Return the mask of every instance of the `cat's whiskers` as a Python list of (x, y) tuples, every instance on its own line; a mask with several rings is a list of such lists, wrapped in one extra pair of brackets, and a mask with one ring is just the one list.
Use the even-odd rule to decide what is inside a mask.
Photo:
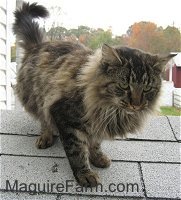
[[(109, 115), (110, 119), (109, 120), (105, 126), (103, 130), (103, 133), (105, 133), (105, 131), (111, 121), (114, 119), (115, 122), (115, 120), (116, 116), (115, 118), (116, 114), (115, 116), (116, 110), (116, 109), (113, 111), (114, 112)], [(116, 123), (115, 124), (116, 126)]]
[(109, 121), (105, 120), (107, 121), (107, 125), (106, 123), (105, 126), (103, 130), (104, 135), (105, 133), (105, 132), (109, 124), (112, 120), (114, 117), (115, 119), (115, 114), (116, 110), (115, 108), (111, 114), (110, 112), (109, 119), (110, 117)]
[[(94, 131), (95, 130), (100, 128), (100, 124), (99, 121), (102, 121), (103, 124), (104, 122), (104, 118), (105, 120), (107, 115), (105, 113), (101, 113), (99, 117), (98, 117), (94, 123), (93, 122), (91, 126), (92, 126), (93, 133)], [(103, 120), (101, 120), (102, 118)]]
[(97, 123), (98, 128), (100, 129), (101, 127), (104, 123), (109, 117), (110, 114), (108, 113), (111, 112), (112, 113), (113, 108), (109, 108), (111, 109), (106, 109), (106, 111), (103, 111), (102, 115), (100, 116), (103, 116), (102, 119), (100, 118), (99, 117), (100, 123)]
[[(115, 111), (113, 107), (109, 110), (108, 109), (108, 113), (111, 109), (111, 112), (107, 114), (109, 115), (105, 116), (105, 117), (99, 125), (99, 123), (97, 124), (99, 127), (97, 131), (96, 132), (96, 136), (100, 130), (101, 130), (103, 125), (108, 126), (104, 124), (106, 123), (105, 122), (109, 119), (108, 118), (112, 116)], [(113, 112), (112, 110), (113, 108)]]
[[(99, 115), (99, 116), (93, 124), (96, 125), (99, 120), (101, 119), (105, 119), (107, 115), (108, 111), (108, 110), (107, 108), (105, 112), (99, 111), (98, 110), (96, 114)], [(95, 111), (94, 112), (95, 114)]]

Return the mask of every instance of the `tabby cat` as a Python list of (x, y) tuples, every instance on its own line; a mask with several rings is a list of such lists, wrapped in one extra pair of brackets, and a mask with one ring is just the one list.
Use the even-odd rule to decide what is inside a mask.
[(117, 136), (120, 137), (126, 136), (128, 132), (133, 133), (141, 127), (146, 116), (155, 110), (160, 92), (161, 86), (161, 74), (165, 65), (172, 56), (171, 55), (162, 57), (144, 52), (140, 50), (126, 47), (111, 47), (105, 44), (99, 49), (94, 52), (81, 44), (63, 41), (56, 41), (52, 42), (44, 41), (44, 36), (38, 24), (34, 19), (40, 17), (44, 18), (48, 16), (48, 12), (46, 8), (35, 3), (31, 4), (24, 2), (21, 8), (15, 11), (15, 22), (13, 26), (13, 30), (17, 37), (21, 46), (24, 50), (24, 57), (17, 76), (16, 92), (20, 100), (26, 111), (30, 113), (41, 122), (41, 135), (36, 142), (37, 148), (47, 148), (53, 144), (53, 131), (58, 131), (71, 167), (74, 175), (79, 184), (83, 186), (95, 186), (100, 182), (98, 174), (91, 170), (90, 163), (97, 167), (104, 168), (109, 167), (111, 162), (109, 158), (101, 151), (101, 141), (104, 139), (111, 139)]

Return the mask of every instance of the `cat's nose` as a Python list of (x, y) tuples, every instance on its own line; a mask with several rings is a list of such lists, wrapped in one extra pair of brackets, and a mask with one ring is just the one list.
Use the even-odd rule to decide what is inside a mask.
[(131, 102), (130, 102), (132, 109), (137, 110), (139, 110), (142, 104), (142, 100), (141, 96), (135, 96), (137, 97), (132, 98), (134, 97), (131, 98)]
[(132, 109), (135, 110), (140, 110), (141, 109), (141, 105), (137, 106), (136, 105), (132, 105)]
[(131, 105), (134, 107), (140, 107), (141, 103), (141, 97), (138, 97), (133, 99), (132, 97)]
[(131, 93), (131, 99), (130, 103), (134, 109), (136, 109), (140, 107), (141, 107), (142, 101), (142, 89), (139, 87), (135, 88)]

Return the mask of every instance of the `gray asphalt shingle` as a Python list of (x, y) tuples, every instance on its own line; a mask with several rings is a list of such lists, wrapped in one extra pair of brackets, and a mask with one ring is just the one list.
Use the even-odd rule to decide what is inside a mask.
[(166, 140), (175, 141), (175, 139), (170, 126), (166, 117), (164, 116), (158, 116), (147, 120), (147, 121), (143, 129), (139, 133), (135, 134), (130, 134), (129, 133), (128, 138), (140, 139), (147, 140)]
[(30, 134), (39, 135), (40, 130), (40, 126), (38, 122), (25, 112), (22, 111), (0, 110), (0, 114), (1, 118), (0, 123), (0, 133), (15, 134), (21, 134), (25, 135)]
[(142, 166), (144, 183), (145, 183), (146, 191), (148, 197), (167, 198), (175, 198), (180, 199), (181, 195), (181, 187), (180, 189), (181, 183), (181, 179), (180, 175), (181, 165), (177, 164), (165, 164), (159, 163), (153, 164), (149, 163), (142, 163), (141, 166)]
[(180, 163), (180, 154), (179, 156), (181, 144), (174, 142), (151, 142), (145, 141), (147, 142), (139, 141), (114, 141), (108, 142), (104, 142), (103, 144), (103, 148), (106, 153), (114, 160), (125, 160), (129, 161), (150, 162), (173, 162)]
[(181, 141), (181, 117), (175, 116), (168, 116), (168, 119), (170, 123), (176, 138), (177, 138), (177, 140)]
[(34, 156), (44, 156), (61, 157), (65, 157), (65, 153), (62, 145), (60, 141), (59, 137), (55, 137), (54, 140), (54, 144), (53, 146), (46, 149), (37, 149), (35, 145), (36, 139), (39, 137), (31, 136), (27, 137), (29, 136), (5, 135), (0, 135), (1, 146), (0, 153), (5, 154), (15, 155)]
[[(102, 145), (103, 151), (113, 160), (135, 161), (135, 162), (139, 161), (139, 162), (143, 161), (148, 162), (146, 161), (153, 162), (175, 162), (180, 163), (180, 159), (179, 152), (181, 144), (174, 142), (151, 142), (145, 141), (147, 142), (139, 141), (105, 141)], [(12, 135), (11, 136), (7, 135), (0, 135), (1, 145), (2, 143), (0, 153), (5, 154), (15, 155), (40, 156), (49, 157), (47, 156), (56, 157), (64, 157), (66, 156), (62, 145), (59, 138), (55, 137), (54, 146), (46, 149), (37, 149), (35, 146), (35, 142), (38, 137), (31, 137)]]

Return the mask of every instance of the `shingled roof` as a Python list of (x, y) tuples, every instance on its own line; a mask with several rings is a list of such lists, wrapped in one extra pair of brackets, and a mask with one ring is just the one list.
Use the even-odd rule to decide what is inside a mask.
[[(77, 191), (76, 182), (74, 178), (64, 151), (58, 136), (55, 136), (55, 145), (45, 150), (39, 150), (35, 148), (35, 141), (40, 131), (39, 123), (34, 121), (32, 118), (22, 111), (1, 111), (0, 142), (0, 167), (1, 171), (0, 182), (0, 199), (3, 200), (41, 200), (57, 200), (61, 199), (66, 200), (81, 200), (98, 199), (102, 200), (119, 199), (178, 199), (181, 197), (180, 184), (180, 166), (181, 162), (180, 157), (180, 117), (162, 116), (152, 118), (150, 122), (145, 127), (142, 133), (135, 135), (131, 135), (125, 140), (117, 138), (113, 141), (105, 141), (102, 146), (104, 151), (112, 158), (112, 165), (107, 169), (95, 169), (100, 174), (102, 181), (102, 188), (84, 191)], [(41, 188), (43, 184), (54, 184), (52, 192), (45, 189), (42, 193), (17, 191), (15, 187), (13, 192), (12, 192), (16, 179), (19, 184), (39, 184)], [(61, 191), (56, 189), (57, 184), (63, 184), (64, 188)], [(66, 183), (74, 185), (65, 189)], [(31, 185), (31, 191), (36, 186)]]

